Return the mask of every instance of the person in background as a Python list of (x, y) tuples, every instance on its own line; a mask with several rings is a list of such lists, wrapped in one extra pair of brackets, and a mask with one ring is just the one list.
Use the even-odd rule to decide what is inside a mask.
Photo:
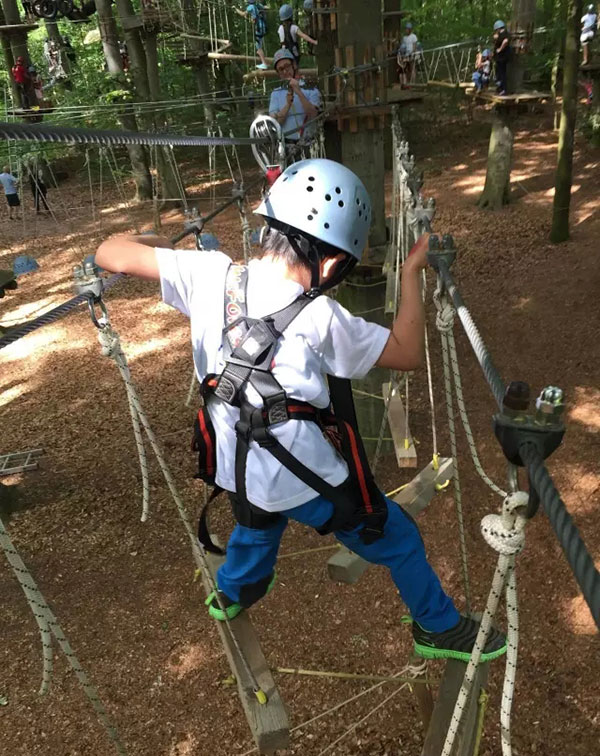
[(280, 7), (279, 14), (281, 23), (278, 29), (278, 34), (282, 48), (289, 50), (293, 55), (298, 66), (300, 59), (300, 52), (298, 38), (303, 39), (314, 47), (317, 43), (317, 41), (300, 30), (298, 26), (293, 23), (293, 8), (290, 4), (285, 4)]
[(36, 100), (35, 105), (41, 108), (44, 96), (43, 91), (43, 83), (41, 78), (37, 70), (34, 66), (29, 66), (28, 71), (35, 96)]
[(30, 83), (30, 79), (24, 57), (18, 56), (11, 70), (12, 75), (17, 87), (21, 101), (21, 109), (29, 109), (31, 105), (28, 91)]
[(28, 177), (30, 189), (33, 197), (36, 214), (43, 213), (50, 213), (50, 208), (47, 201), (47, 187), (44, 181), (43, 171), (39, 167), (29, 166), (28, 169)]
[(4, 190), (8, 207), (8, 217), (10, 220), (18, 218), (18, 210), (16, 210), (20, 205), (20, 201), (17, 188), (18, 180), (10, 171), (10, 166), (4, 166), (0, 175), (0, 182)]
[(478, 52), (475, 66), (475, 70), (472, 76), (476, 92), (480, 92), (489, 85), (491, 74), (490, 50), (485, 48), (482, 52)]
[[(313, 12), (314, 0), (304, 0), (304, 8), (307, 24), (305, 33), (306, 33), (308, 37), (316, 39), (317, 34), (315, 14)], [(309, 43), (308, 48), (308, 52), (311, 56), (315, 54), (314, 46)]]
[(269, 115), (275, 118), (281, 125), (285, 135), (286, 143), (292, 147), (292, 157), (298, 158), (297, 143), (301, 140), (305, 143), (315, 135), (315, 124), (310, 122), (318, 115), (321, 105), (321, 94), (317, 88), (308, 88), (303, 79), (299, 78), (297, 64), (292, 52), (286, 49), (279, 49), (274, 56), (274, 67), (284, 85), (272, 91), (269, 108)]
[(494, 24), (493, 28), (494, 46), (494, 57), (497, 91), (499, 95), (506, 95), (507, 91), (507, 69), (510, 56), (510, 37), (503, 20), (497, 20)]
[(235, 8), (234, 9), (239, 15), (253, 23), (256, 52), (261, 62), (255, 67), (261, 70), (268, 70), (268, 65), (266, 61), (263, 46), (264, 38), (267, 32), (266, 13), (269, 7), (253, 0), (249, 1), (245, 11)]
[(419, 51), (419, 46), (418, 39), (413, 30), (413, 26), (411, 22), (407, 22), (405, 26), (405, 32), (398, 50), (397, 58), (400, 82), (403, 86), (407, 86), (414, 82), (416, 66), (416, 57)]
[(589, 48), (590, 42), (594, 39), (597, 29), (597, 14), (594, 5), (591, 4), (587, 6), (586, 13), (581, 20), (581, 31), (580, 42), (581, 40), (583, 54), (582, 65), (588, 65), (590, 61), (589, 54)]

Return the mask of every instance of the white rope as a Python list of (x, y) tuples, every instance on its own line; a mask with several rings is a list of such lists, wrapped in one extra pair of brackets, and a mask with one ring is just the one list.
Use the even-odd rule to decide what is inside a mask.
[(16, 550), (0, 518), (0, 545), (25, 595), (41, 634), (43, 651), (43, 676), (39, 693), (44, 694), (48, 691), (53, 665), (52, 634), (60, 646), (93, 708), (120, 756), (126, 756), (126, 751), (115, 728), (110, 721), (96, 689), (83, 669), (55, 616), (40, 591), (34, 579)]
[(526, 492), (519, 491), (507, 496), (503, 502), (501, 515), (494, 514), (485, 516), (481, 523), (482, 534), (487, 543), (498, 552), (499, 556), (488, 599), (472, 654), (459, 692), (441, 756), (450, 756), (456, 736), (472, 686), (476, 671), (499, 604), (502, 593), (506, 590), (507, 613), (508, 621), (507, 652), (501, 711), (501, 743), (503, 756), (511, 756), (510, 718), (514, 691), (518, 646), (518, 611), (516, 587), (516, 579), (514, 573), (515, 557), (523, 548), (525, 541), (524, 530), (527, 520), (524, 514), (529, 499)]

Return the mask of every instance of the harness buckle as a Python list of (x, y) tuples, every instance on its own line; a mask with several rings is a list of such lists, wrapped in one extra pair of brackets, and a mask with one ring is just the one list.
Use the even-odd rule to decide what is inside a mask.
[(277, 444), (277, 440), (270, 434), (266, 425), (260, 425), (252, 428), (250, 435), (253, 440), (262, 448), (266, 448), (273, 447)]
[(289, 414), (287, 408), (287, 398), (285, 393), (283, 391), (264, 399), (264, 405), (267, 413), (268, 425), (271, 425), (287, 421), (289, 418)]
[(214, 394), (221, 399), (230, 404), (234, 401), (237, 391), (235, 384), (223, 373), (219, 379), (216, 387), (214, 390)]

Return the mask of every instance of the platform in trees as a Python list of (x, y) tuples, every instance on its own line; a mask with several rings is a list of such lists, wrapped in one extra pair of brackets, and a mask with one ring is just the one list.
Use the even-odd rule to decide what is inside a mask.
[(397, 104), (421, 101), (424, 99), (425, 93), (425, 85), (416, 84), (407, 89), (400, 86), (400, 84), (394, 84), (387, 88), (387, 100), (388, 104)]
[(0, 25), (0, 36), (5, 35), (17, 34), (21, 32), (29, 33), (39, 28), (38, 24), (32, 23), (26, 24), (20, 24), (4, 25)]
[(514, 105), (524, 103), (531, 103), (547, 101), (552, 99), (552, 94), (548, 92), (531, 91), (502, 95), (500, 95), (492, 91), (475, 92), (475, 88), (471, 87), (465, 90), (465, 94), (479, 100), (496, 105)]
[[(267, 696), (267, 703), (260, 704), (253, 693), (250, 681), (225, 623), (216, 621), (217, 626), (226, 655), (237, 684), (239, 697), (259, 753), (264, 754), (271, 754), (280, 749), (288, 748), (290, 741), (288, 716), (283, 702), (274, 681), (247, 612), (244, 611), (228, 623), (258, 683)], [(224, 560), (224, 556), (206, 553), (207, 561), (212, 575), (215, 580), (216, 571)], [(210, 590), (204, 577), (205, 589)], [(218, 539), (213, 538), (214, 543), (218, 543)]]

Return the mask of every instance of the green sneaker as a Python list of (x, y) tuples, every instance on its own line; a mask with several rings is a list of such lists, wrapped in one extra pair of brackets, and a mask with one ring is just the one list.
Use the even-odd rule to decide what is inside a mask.
[[(421, 627), (417, 622), (413, 622), (413, 633), (414, 645), (416, 654), (426, 659), (451, 658), (466, 662), (470, 660), (471, 655), (480, 626), (479, 622), (469, 617), (461, 616), (459, 622), (451, 629), (437, 633), (428, 631)], [(482, 662), (490, 661), (504, 654), (507, 648), (505, 635), (492, 628), (480, 658)]]
[[(212, 591), (207, 597), (204, 603), (208, 608), (209, 615), (218, 621), (232, 620), (240, 614), (245, 607), (240, 604), (229, 599), (222, 591), (218, 591), (220, 602), (217, 599), (216, 591)], [(274, 586), (276, 579), (276, 573), (274, 571), (270, 582), (264, 595), (269, 594)]]

